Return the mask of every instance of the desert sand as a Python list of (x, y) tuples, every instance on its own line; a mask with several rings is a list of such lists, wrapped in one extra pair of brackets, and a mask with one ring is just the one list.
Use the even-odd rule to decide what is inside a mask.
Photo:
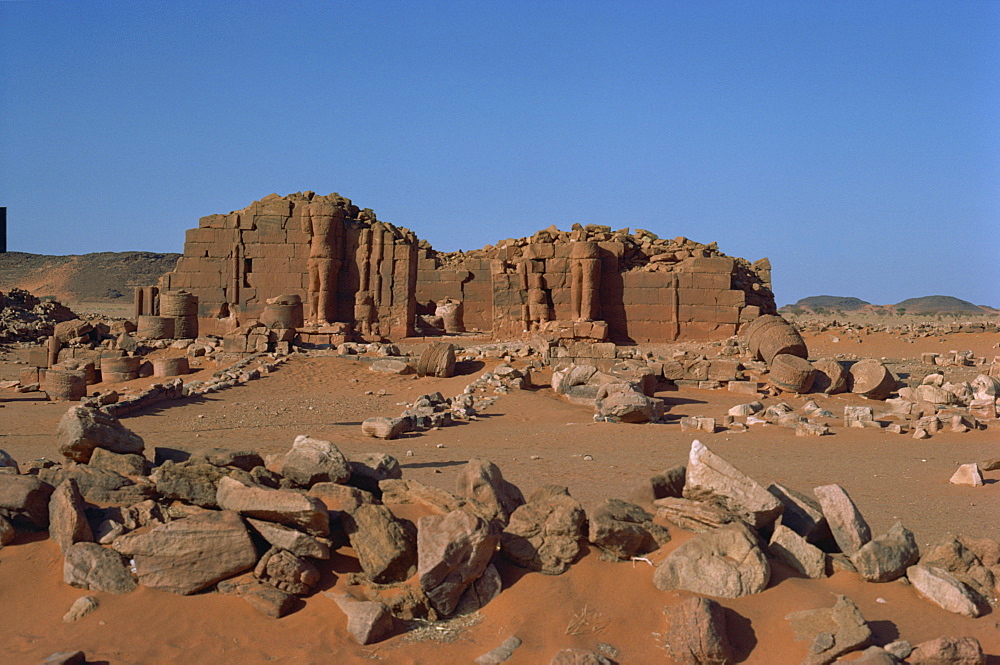
[[(682, 433), (676, 420), (685, 415), (721, 416), (746, 397), (719, 390), (678, 389), (657, 393), (668, 405), (668, 423), (638, 425), (594, 423), (592, 409), (563, 401), (546, 386), (504, 395), (477, 420), (388, 441), (364, 438), (358, 425), (369, 416), (396, 414), (422, 393), (454, 395), (497, 361), (461, 362), (454, 378), (385, 376), (350, 358), (296, 357), (274, 373), (226, 391), (150, 407), (121, 421), (145, 439), (149, 458), (154, 446), (187, 450), (207, 446), (277, 453), (286, 451), (297, 434), (307, 434), (331, 441), (347, 455), (379, 451), (398, 457), (405, 477), (452, 491), (457, 470), (474, 456), (492, 460), (525, 494), (545, 483), (563, 484), (585, 507), (628, 494), (641, 480), (686, 460), (693, 437), (764, 485), (776, 481), (808, 494), (814, 486), (838, 482), (850, 493), (877, 535), (900, 519), (924, 549), (952, 533), (1000, 539), (1000, 472), (987, 472), (985, 487), (952, 486), (947, 480), (959, 464), (1000, 456), (996, 427), (962, 433), (941, 432), (926, 441), (880, 431), (837, 428), (831, 437), (795, 437), (793, 429), (755, 424), (746, 432)], [(662, 642), (663, 609), (691, 594), (659, 591), (652, 585), (653, 566), (646, 562), (612, 563), (591, 551), (561, 576), (547, 576), (501, 563), (504, 591), (476, 615), (404, 631), (376, 644), (360, 647), (345, 633), (345, 617), (324, 593), (344, 586), (344, 574), (361, 570), (349, 547), (341, 548), (323, 568), (323, 578), (298, 611), (277, 621), (261, 615), (239, 598), (206, 592), (186, 597), (146, 588), (121, 596), (99, 592), (100, 609), (75, 623), (63, 623), (62, 615), (82, 592), (62, 582), (60, 549), (44, 535), (19, 532), (16, 542), (0, 550), (0, 594), (5, 614), (0, 631), (6, 663), (34, 663), (57, 651), (83, 649), (90, 662), (125, 663), (328, 662), (468, 663), (514, 634), (524, 642), (507, 663), (547, 663), (562, 647), (590, 648), (620, 663), (671, 662)], [(995, 612), (974, 620), (946, 612), (920, 598), (906, 582), (866, 583), (855, 573), (841, 571), (823, 580), (808, 580), (777, 564), (769, 588), (760, 594), (719, 602), (728, 609), (730, 635), (743, 663), (799, 663), (806, 654), (808, 642), (796, 641), (785, 615), (797, 610), (832, 606), (838, 593), (852, 598), (874, 630), (876, 645), (903, 638), (914, 644), (942, 636), (975, 636), (994, 663), (1000, 659), (1000, 627)], [(991, 358), (999, 340), (996, 334), (960, 334), (901, 341), (898, 332), (846, 336), (823, 332), (805, 336), (814, 357), (845, 353), (904, 362), (918, 360), (922, 352), (961, 348)], [(0, 447), (21, 461), (42, 457), (59, 459), (54, 428), (67, 403), (47, 402), (40, 393), (5, 394), (0, 411)], [(647, 557), (653, 565), (692, 535), (665, 521), (673, 540)], [(815, 398), (836, 415), (863, 398), (849, 394)], [(764, 398), (765, 403), (801, 404), (803, 397)], [(415, 519), (414, 506), (393, 506), (400, 516)], [(4, 378), (16, 373), (16, 364), (0, 365)], [(208, 361), (190, 381), (216, 369)], [(545, 386), (547, 375), (535, 372), (534, 384)], [(137, 390), (154, 379), (129, 381)]]

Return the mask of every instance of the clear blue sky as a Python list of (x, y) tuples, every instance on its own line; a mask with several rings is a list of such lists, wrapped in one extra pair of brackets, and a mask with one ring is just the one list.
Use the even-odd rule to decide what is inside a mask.
[(339, 2), (73, 2), (0, 1), (0, 205), (8, 206), (9, 250), (54, 254), (131, 250), (182, 252), (184, 233), (204, 215), (238, 209), (272, 192), (339, 192), (391, 222), (411, 228), (440, 250), (473, 249), (555, 224), (564, 230), (576, 222), (649, 229), (664, 237), (686, 236), (751, 260), (770, 256), (779, 305), (813, 294), (853, 295), (882, 305), (921, 295), (945, 294), (1000, 308), (1000, 1), (737, 2), (373, 1)]

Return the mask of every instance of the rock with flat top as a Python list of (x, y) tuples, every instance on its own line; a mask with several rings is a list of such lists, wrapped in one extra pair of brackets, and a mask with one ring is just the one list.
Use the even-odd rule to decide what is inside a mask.
[(298, 486), (309, 487), (318, 482), (329, 482), (344, 484), (349, 480), (351, 475), (346, 458), (333, 443), (301, 434), (294, 441), (291, 449), (281, 461), (278, 472)]
[(984, 481), (983, 476), (977, 463), (960, 465), (949, 481), (951, 484), (975, 486), (984, 486)]
[(329, 516), (325, 505), (319, 499), (297, 491), (272, 489), (258, 486), (251, 486), (229, 477), (223, 477), (219, 480), (216, 500), (220, 508), (238, 513), (245, 516), (273, 522), (300, 529), (314, 536), (329, 536)]
[(89, 462), (95, 448), (102, 448), (114, 453), (142, 455), (144, 448), (144, 442), (142, 438), (122, 425), (117, 418), (99, 410), (80, 405), (71, 407), (62, 417), (57, 427), (60, 454), (73, 461), (83, 463)]
[(802, 661), (802, 665), (826, 665), (835, 661), (839, 656), (869, 645), (872, 639), (872, 632), (857, 606), (847, 597), (838, 594), (837, 601), (833, 607), (801, 611), (790, 614), (785, 618), (790, 622), (797, 639), (811, 641), (808, 656)]
[(917, 564), (908, 568), (906, 573), (907, 577), (919, 595), (948, 611), (970, 617), (979, 617), (982, 613), (975, 599), (967, 587), (951, 574), (942, 569), (921, 564)]
[(72, 545), (65, 551), (63, 573), (65, 582), (71, 586), (89, 590), (121, 594), (133, 591), (137, 586), (130, 570), (128, 562), (118, 553), (95, 543), (81, 542)]
[(665, 557), (654, 574), (654, 583), (659, 590), (681, 589), (704, 595), (727, 598), (735, 598), (764, 591), (770, 579), (770, 565), (755, 534), (744, 523), (734, 523), (713, 530), (695, 537), (682, 545)]
[(601, 505), (587, 513), (589, 542), (600, 548), (606, 555), (622, 560), (627, 560), (635, 556), (640, 556), (659, 548), (670, 540), (670, 531), (652, 522), (653, 516), (639, 506), (617, 499), (608, 499)]

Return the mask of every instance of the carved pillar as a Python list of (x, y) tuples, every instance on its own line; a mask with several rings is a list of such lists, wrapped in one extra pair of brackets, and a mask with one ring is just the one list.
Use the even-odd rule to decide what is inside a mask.
[(600, 319), (600, 312), (599, 291), (601, 279), (601, 265), (599, 255), (599, 246), (592, 242), (575, 242), (570, 252), (571, 270), (571, 308), (574, 319), (591, 321)]

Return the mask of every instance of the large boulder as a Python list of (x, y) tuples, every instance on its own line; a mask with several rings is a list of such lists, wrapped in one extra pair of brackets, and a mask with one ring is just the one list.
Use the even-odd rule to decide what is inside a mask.
[(581, 505), (571, 497), (565, 487), (547, 485), (532, 492), (527, 502), (515, 510), (501, 536), (502, 551), (504, 556), (520, 566), (547, 574), (560, 575), (580, 556), (585, 538), (586, 515)]
[(222, 477), (219, 482), (216, 500), (221, 509), (234, 511), (242, 515), (301, 529), (312, 535), (325, 536), (330, 534), (329, 517), (325, 504), (317, 498), (292, 490), (280, 490), (247, 485), (229, 477)]
[(689, 597), (677, 604), (669, 607), (665, 611), (667, 626), (664, 635), (664, 641), (674, 662), (680, 665), (723, 665), (734, 662), (735, 654), (728, 637), (726, 624), (725, 609), (714, 600), (698, 597)]
[(344, 484), (350, 479), (351, 475), (346, 458), (332, 442), (301, 435), (294, 440), (291, 450), (282, 459), (278, 472), (297, 485), (307, 487), (319, 482), (329, 482)]
[(945, 570), (984, 599), (1000, 597), (1000, 566), (997, 561), (1000, 556), (1000, 544), (992, 540), (950, 536), (920, 557), (920, 563)]
[(844, 488), (836, 484), (832, 484), (814, 488), (814, 493), (819, 501), (823, 514), (838, 546), (843, 553), (849, 556), (853, 555), (871, 540), (870, 528), (858, 509)]
[(417, 560), (416, 530), (411, 522), (396, 518), (385, 505), (361, 504), (342, 514), (341, 523), (354, 551), (365, 574), (373, 583), (384, 584), (405, 581), (415, 572)]
[(486, 520), (459, 509), (443, 516), (427, 516), (419, 518), (418, 525), (417, 544), (418, 564), (417, 571), (421, 588), (427, 596), (431, 604), (440, 616), (449, 616), (454, 612), (462, 595), (469, 586), (483, 574), (498, 544), (499, 536)]
[(987, 664), (987, 659), (978, 640), (973, 637), (943, 637), (918, 644), (907, 658), (907, 662), (911, 665), (983, 665)]
[(654, 583), (659, 590), (682, 589), (709, 596), (728, 598), (735, 598), (764, 591), (770, 579), (770, 565), (755, 534), (743, 523), (734, 523), (697, 536), (682, 545), (665, 557), (654, 574)]
[(683, 495), (688, 499), (718, 503), (726, 509), (740, 516), (750, 525), (758, 529), (773, 523), (783, 511), (783, 504), (762, 486), (713, 453), (696, 439), (691, 446)]
[(158, 493), (165, 499), (176, 500), (207, 508), (218, 508), (217, 497), (219, 479), (227, 475), (225, 470), (212, 464), (190, 460), (178, 463), (167, 460), (151, 474), (150, 478), (155, 484)]
[(92, 467), (86, 464), (76, 464), (71, 462), (64, 466), (39, 470), (39, 478), (56, 487), (68, 479), (74, 479), (84, 498), (92, 503), (126, 506), (152, 498), (156, 493), (156, 487), (144, 477), (132, 479), (112, 471)]
[(143, 585), (184, 595), (192, 594), (220, 581), (252, 568), (257, 562), (257, 552), (243, 521), (236, 512), (225, 511), (209, 511), (163, 525), (145, 533), (128, 534), (115, 541), (115, 549), (132, 558), (139, 581)]
[(59, 545), (61, 551), (65, 553), (70, 546), (77, 542), (94, 542), (94, 537), (90, 526), (85, 514), (85, 502), (74, 479), (67, 479), (57, 487), (51, 496), (49, 504), (49, 530), (50, 538)]
[(653, 516), (642, 508), (619, 499), (609, 499), (595, 509), (587, 513), (589, 527), (588, 534), (589, 542), (600, 548), (605, 554), (618, 559), (625, 560), (651, 552), (669, 541), (670, 535), (668, 530), (652, 522)]
[(888, 533), (863, 545), (851, 559), (858, 572), (868, 582), (887, 582), (905, 576), (907, 568), (918, 562), (919, 550), (913, 534), (903, 526), (901, 522), (896, 522)]
[(514, 485), (505, 480), (499, 468), (491, 462), (473, 457), (460, 472), (457, 481), (456, 495), (469, 500), (480, 509), (483, 515), (489, 519), (496, 519), (506, 524), (514, 510), (525, 502), (522, 492)]
[(5, 518), (17, 527), (33, 529), (46, 529), (49, 525), (49, 501), (54, 489), (52, 485), (32, 475), (17, 475), (0, 473), (0, 516)]
[(118, 419), (99, 410), (80, 405), (71, 407), (60, 420), (57, 427), (60, 453), (72, 461), (83, 463), (89, 462), (95, 448), (102, 448), (115, 453), (128, 454), (142, 454), (144, 450), (144, 442), (141, 437), (123, 426)]
[(89, 590), (121, 594), (133, 591), (136, 587), (136, 582), (130, 570), (128, 561), (117, 552), (92, 542), (79, 542), (68, 547), (64, 554), (64, 581), (71, 586)]

